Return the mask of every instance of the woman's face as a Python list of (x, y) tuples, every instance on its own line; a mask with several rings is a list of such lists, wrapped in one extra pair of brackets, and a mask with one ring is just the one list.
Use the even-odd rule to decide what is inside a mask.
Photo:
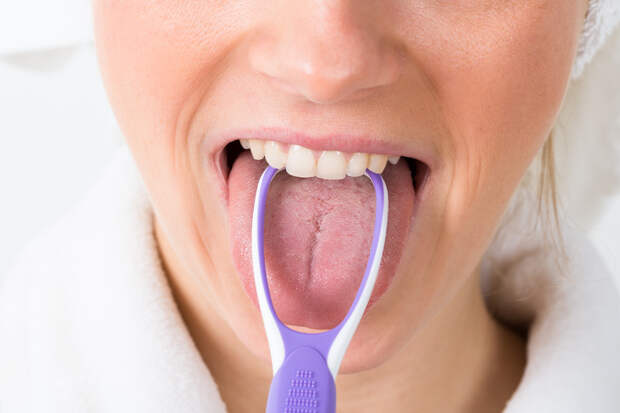
[[(338, 175), (353, 152), (407, 156), (418, 161), (387, 164), (383, 173), (389, 192), (389, 222), (383, 262), (370, 304), (340, 370), (348, 373), (376, 366), (396, 352), (471, 277), (521, 176), (549, 133), (563, 99), (586, 7), (586, 1), (544, 0), (505, 1), (491, 0), (418, 0), (324, 1), (104, 0), (94, 2), (98, 54), (110, 101), (152, 198), (158, 227), (177, 264), (178, 283), (190, 286), (253, 353), (269, 358), (254, 289), (250, 255), (250, 232), (253, 200), (259, 176), (267, 164), (240, 150), (238, 139), (274, 140), (289, 156), (291, 172), (313, 165), (306, 157), (337, 159), (322, 165)], [(374, 213), (374, 190), (365, 176), (334, 180), (295, 177), (280, 172), (270, 188), (265, 245), (269, 281), (277, 313), (287, 324), (316, 329), (332, 328), (344, 316), (357, 290), (368, 256)], [(296, 143), (315, 152), (296, 149)]]

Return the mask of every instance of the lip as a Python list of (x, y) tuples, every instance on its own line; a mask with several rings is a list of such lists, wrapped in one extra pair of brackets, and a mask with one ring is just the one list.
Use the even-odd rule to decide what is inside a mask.
[(389, 156), (402, 156), (415, 159), (424, 163), (429, 168), (424, 180), (420, 186), (420, 192), (427, 192), (422, 190), (427, 184), (428, 179), (432, 172), (437, 166), (438, 158), (436, 152), (431, 148), (424, 146), (418, 141), (411, 141), (406, 144), (389, 142), (371, 136), (337, 133), (333, 133), (313, 136), (289, 129), (276, 127), (264, 127), (255, 129), (233, 129), (215, 135), (206, 140), (208, 147), (204, 149), (210, 154), (208, 160), (216, 172), (220, 192), (227, 206), (229, 197), (227, 181), (228, 173), (224, 155), (226, 145), (233, 141), (241, 139), (255, 139), (272, 140), (292, 145), (300, 145), (313, 150), (334, 150), (351, 153), (359, 152), (385, 154)]

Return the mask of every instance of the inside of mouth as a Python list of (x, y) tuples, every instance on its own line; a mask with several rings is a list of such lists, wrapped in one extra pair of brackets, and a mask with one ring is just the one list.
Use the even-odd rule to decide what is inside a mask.
[[(346, 176), (342, 179), (303, 178), (285, 172), (274, 178), (266, 205), (264, 241), (265, 260), (268, 283), (276, 314), (284, 324), (297, 331), (301, 328), (309, 328), (311, 332), (335, 327), (346, 315), (359, 289), (368, 259), (375, 216), (374, 206), (376, 195), (371, 182), (364, 177)], [(256, 187), (267, 163), (264, 159), (258, 161), (235, 140), (216, 154), (218, 174), (225, 178), (228, 191), (229, 231), (233, 261), (248, 297), (256, 300), (251, 248), (251, 230)], [(422, 199), (419, 195), (430, 180), (428, 169), (421, 161), (401, 156), (395, 165), (388, 161), (381, 175), (388, 189), (390, 207), (386, 243), (376, 283), (368, 303), (367, 311), (386, 292), (396, 274), (402, 253), (412, 226), (416, 201)]]
[[(425, 163), (414, 158), (402, 156), (400, 159), (406, 162), (410, 170), (415, 193), (418, 193), (426, 181), (429, 174), (429, 168)], [(235, 161), (241, 153), (245, 150), (241, 145), (239, 140), (234, 140), (227, 144), (221, 155), (221, 161), (225, 168), (224, 168), (226, 179)]]

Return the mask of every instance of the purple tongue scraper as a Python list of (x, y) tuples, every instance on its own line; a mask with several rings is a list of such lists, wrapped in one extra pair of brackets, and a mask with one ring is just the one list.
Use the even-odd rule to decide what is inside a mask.
[(280, 321), (274, 309), (269, 291), (265, 268), (264, 249), (264, 224), (265, 206), (269, 186), (274, 176), (281, 170), (268, 166), (263, 173), (259, 181), (254, 206), (252, 228), (252, 258), (255, 284), (260, 309), (270, 349), (274, 376), (272, 382), (265, 413), (336, 413), (336, 390), (334, 381), (347, 348), (355, 332), (366, 307), (375, 283), (383, 251), (387, 227), (388, 198), (386, 185), (381, 176), (367, 169), (365, 175), (371, 179), (376, 193), (376, 209), (374, 230), (370, 254), (362, 281), (354, 301), (345, 318), (333, 329), (317, 333), (308, 334), (292, 330)]

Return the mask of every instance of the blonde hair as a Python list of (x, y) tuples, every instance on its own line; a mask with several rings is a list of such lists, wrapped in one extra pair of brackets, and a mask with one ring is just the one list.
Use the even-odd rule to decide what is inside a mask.
[(538, 177), (537, 194), (537, 224), (542, 220), (544, 234), (553, 247), (552, 252), (558, 255), (558, 259), (564, 262), (567, 257), (560, 223), (561, 217), (561, 207), (557, 191), (556, 172), (554, 145), (554, 130), (552, 129), (541, 150), (540, 163), (540, 173)]

